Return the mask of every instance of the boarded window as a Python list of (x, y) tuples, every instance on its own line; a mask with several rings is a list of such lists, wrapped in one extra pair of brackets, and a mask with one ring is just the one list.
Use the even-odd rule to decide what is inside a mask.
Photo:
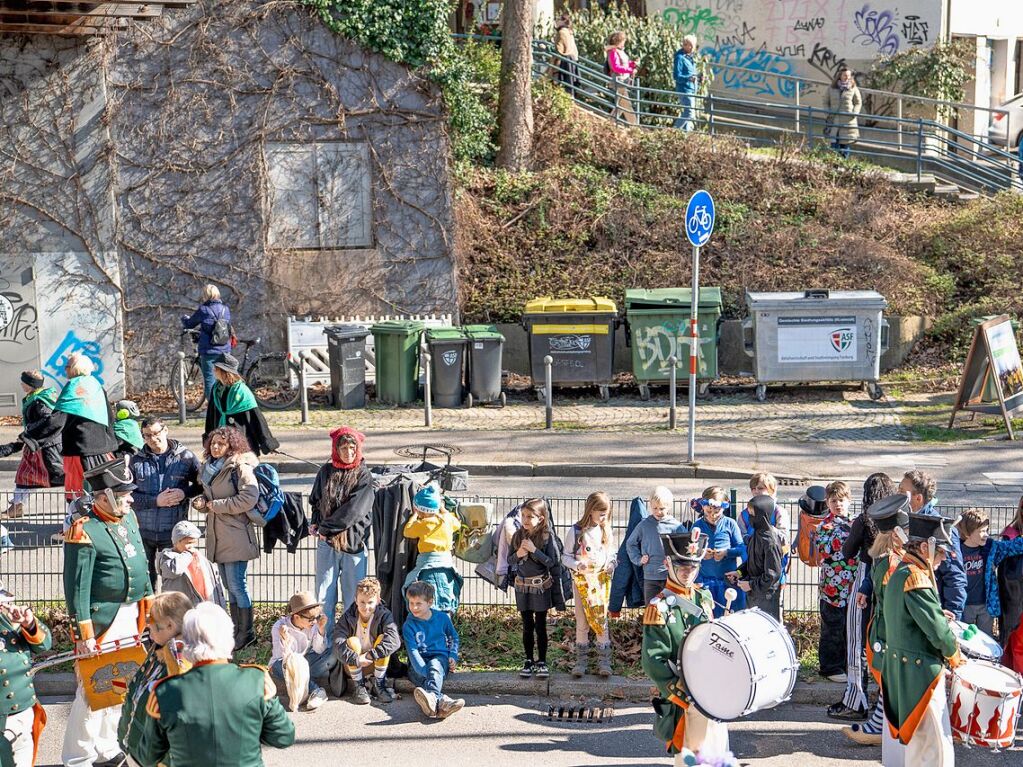
[(269, 177), (269, 224), (268, 247), (286, 249), (332, 249), (372, 247), (371, 177), (368, 148), (364, 144), (345, 142), (324, 142), (311, 144), (273, 143), (267, 145), (266, 154)]

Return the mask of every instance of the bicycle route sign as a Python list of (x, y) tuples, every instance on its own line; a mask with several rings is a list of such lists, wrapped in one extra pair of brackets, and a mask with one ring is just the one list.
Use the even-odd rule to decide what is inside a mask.
[(693, 246), (701, 247), (708, 242), (714, 227), (715, 217), (714, 203), (710, 194), (704, 190), (699, 190), (690, 197), (685, 216), (685, 229), (687, 237)]

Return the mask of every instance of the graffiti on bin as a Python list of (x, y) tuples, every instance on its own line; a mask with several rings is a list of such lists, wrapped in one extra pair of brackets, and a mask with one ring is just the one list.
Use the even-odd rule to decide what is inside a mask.
[(562, 336), (551, 336), (549, 339), (549, 347), (551, 351), (560, 352), (579, 352), (589, 350), (592, 340), (591, 336), (587, 335), (564, 335)]
[[(674, 355), (680, 364), (689, 357), (690, 342), (688, 320), (680, 320), (676, 322), (667, 321), (662, 324), (636, 328), (632, 331), (633, 342), (643, 370), (663, 374), (670, 372), (669, 358)], [(714, 340), (706, 329), (701, 328), (698, 351), (698, 374), (706, 374), (708, 367), (704, 347)]]

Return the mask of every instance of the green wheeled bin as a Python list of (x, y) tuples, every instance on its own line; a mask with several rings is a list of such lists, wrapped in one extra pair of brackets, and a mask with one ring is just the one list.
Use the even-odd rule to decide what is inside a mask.
[[(690, 322), (692, 288), (662, 288), (653, 290), (632, 289), (625, 291), (625, 310), (627, 325), (627, 342), (631, 349), (632, 367), (643, 400), (649, 399), (651, 383), (668, 383), (670, 375), (669, 358), (674, 355), (677, 359), (677, 380), (682, 381), (688, 378), (691, 343)], [(705, 394), (710, 384), (718, 375), (718, 350), (722, 309), (721, 291), (719, 287), (700, 287), (698, 301), (698, 321), (699, 343), (697, 362), (697, 378), (699, 394)]]
[(453, 327), (433, 327), (426, 330), (426, 342), (431, 352), (431, 364), (430, 368), (432, 404), (437, 407), (446, 408), (457, 408), (462, 406), (465, 393), (464, 382), (468, 339), (462, 329)]
[(424, 328), (423, 322), (412, 321), (388, 320), (374, 324), (370, 329), (374, 338), (376, 373), (376, 397), (378, 402), (390, 404), (406, 404), (416, 401), (418, 396), (419, 352), (420, 338)]
[(506, 395), (502, 390), (503, 356), (504, 337), (495, 325), (482, 325), (467, 325), (462, 328), (469, 341), (469, 392), (466, 399), (467, 406), (471, 407), (475, 404), (487, 404), (498, 402), (503, 408), (506, 403)]

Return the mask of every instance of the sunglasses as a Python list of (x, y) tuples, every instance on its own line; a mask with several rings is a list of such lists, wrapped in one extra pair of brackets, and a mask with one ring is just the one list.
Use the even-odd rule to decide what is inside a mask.
[(322, 612), (314, 616), (310, 616), (306, 614), (300, 613), (295, 614), (304, 620), (312, 622), (318, 621), (323, 615)]

